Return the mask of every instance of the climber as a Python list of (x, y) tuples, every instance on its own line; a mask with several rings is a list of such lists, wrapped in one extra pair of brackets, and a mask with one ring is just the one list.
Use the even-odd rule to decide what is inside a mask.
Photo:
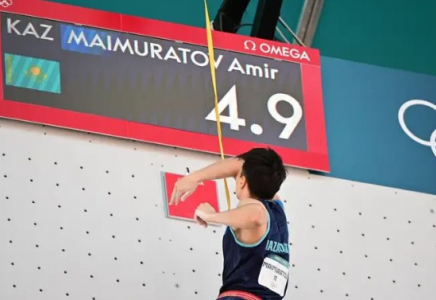
[(170, 205), (176, 205), (181, 201), (185, 201), (203, 181), (233, 177), (236, 181), (236, 196), (239, 201), (236, 208), (222, 212), (216, 212), (212, 206), (207, 203), (200, 204), (195, 212), (195, 221), (206, 228), (209, 223), (221, 224), (227, 226), (223, 239), (223, 253), (224, 259), (223, 280), (218, 299), (223, 300), (235, 300), (239, 299), (254, 300), (262, 299), (279, 300), (285, 296), (288, 284), (289, 264), (289, 237), (286, 217), (282, 201), (278, 198), (277, 193), (286, 177), (286, 171), (281, 158), (274, 150), (267, 148), (255, 148), (236, 157), (222, 160), (185, 176), (178, 180), (173, 189)]

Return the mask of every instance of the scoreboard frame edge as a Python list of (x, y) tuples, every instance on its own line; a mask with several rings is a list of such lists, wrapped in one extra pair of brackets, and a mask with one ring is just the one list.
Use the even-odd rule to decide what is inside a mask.
[[(3, 98), (4, 79), (3, 74), (3, 58), (0, 58), (0, 117), (33, 123), (44, 124), (52, 126), (140, 141), (183, 148), (202, 152), (218, 154), (219, 150), (217, 136), (209, 135), (138, 123), (58, 109), (11, 101)], [(203, 46), (207, 46), (206, 31), (202, 28), (148, 19), (51, 2), (36, 0), (23, 0), (16, 0), (14, 4), (7, 8), (0, 7), (0, 11), (63, 22), (67, 22), (104, 29), (148, 36)], [(284, 163), (288, 166), (325, 172), (330, 172), (324, 113), (319, 51), (311, 48), (305, 48), (292, 45), (293, 48), (304, 49), (313, 58), (317, 58), (311, 63), (306, 63), (290, 58), (285, 60), (300, 63), (303, 82), (304, 110), (306, 121), (308, 151), (305, 151), (222, 137), (226, 156), (234, 156), (255, 147), (270, 147), (277, 151), (283, 158)], [(215, 48), (224, 50), (277, 59), (277, 57), (260, 53), (254, 53), (241, 47), (248, 37), (213, 31), (213, 35)], [(274, 45), (288, 45), (281, 43), (258, 39), (249, 37), (250, 41)], [(2, 53), (2, 43), (0, 39), (0, 53)], [(136, 26), (136, 30), (131, 29)]]

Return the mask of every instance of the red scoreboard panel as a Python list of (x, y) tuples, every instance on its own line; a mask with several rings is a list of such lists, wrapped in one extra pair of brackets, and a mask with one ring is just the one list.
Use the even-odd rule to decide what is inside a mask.
[[(212, 153), (219, 153), (214, 106), (214, 99), (207, 52), (206, 29), (36, 0), (14, 0), (0, 7), (1, 30), (0, 117), (8, 118), (77, 130)], [(255, 147), (271, 147), (281, 155), (287, 165), (314, 170), (329, 171), (329, 164), (324, 116), (319, 52), (314, 49), (214, 31), (215, 61), (225, 155), (233, 156)]]

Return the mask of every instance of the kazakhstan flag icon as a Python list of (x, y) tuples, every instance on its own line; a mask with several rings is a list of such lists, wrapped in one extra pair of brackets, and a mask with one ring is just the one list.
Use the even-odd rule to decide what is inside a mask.
[(5, 71), (6, 85), (30, 89), (60, 94), (61, 92), (60, 67), (59, 62), (35, 58), (24, 56), (5, 53)]

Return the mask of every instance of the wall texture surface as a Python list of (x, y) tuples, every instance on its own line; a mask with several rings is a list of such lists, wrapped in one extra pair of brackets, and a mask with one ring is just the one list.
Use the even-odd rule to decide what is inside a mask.
[[(193, 223), (165, 218), (160, 171), (184, 173), (186, 168), (197, 169), (217, 159), (215, 156), (99, 136), (4, 120), (0, 120), (0, 299), (90, 299), (215, 299), (221, 280), (222, 253), (221, 248), (222, 227), (202, 228)], [(290, 174), (280, 193), (284, 200), (289, 221), (291, 261), (290, 285), (286, 299), (363, 299), (434, 299), (436, 275), (436, 197), (427, 195), (309, 174), (305, 171), (290, 169)], [(221, 208), (225, 209), (224, 185), (219, 180), (218, 185)]]

